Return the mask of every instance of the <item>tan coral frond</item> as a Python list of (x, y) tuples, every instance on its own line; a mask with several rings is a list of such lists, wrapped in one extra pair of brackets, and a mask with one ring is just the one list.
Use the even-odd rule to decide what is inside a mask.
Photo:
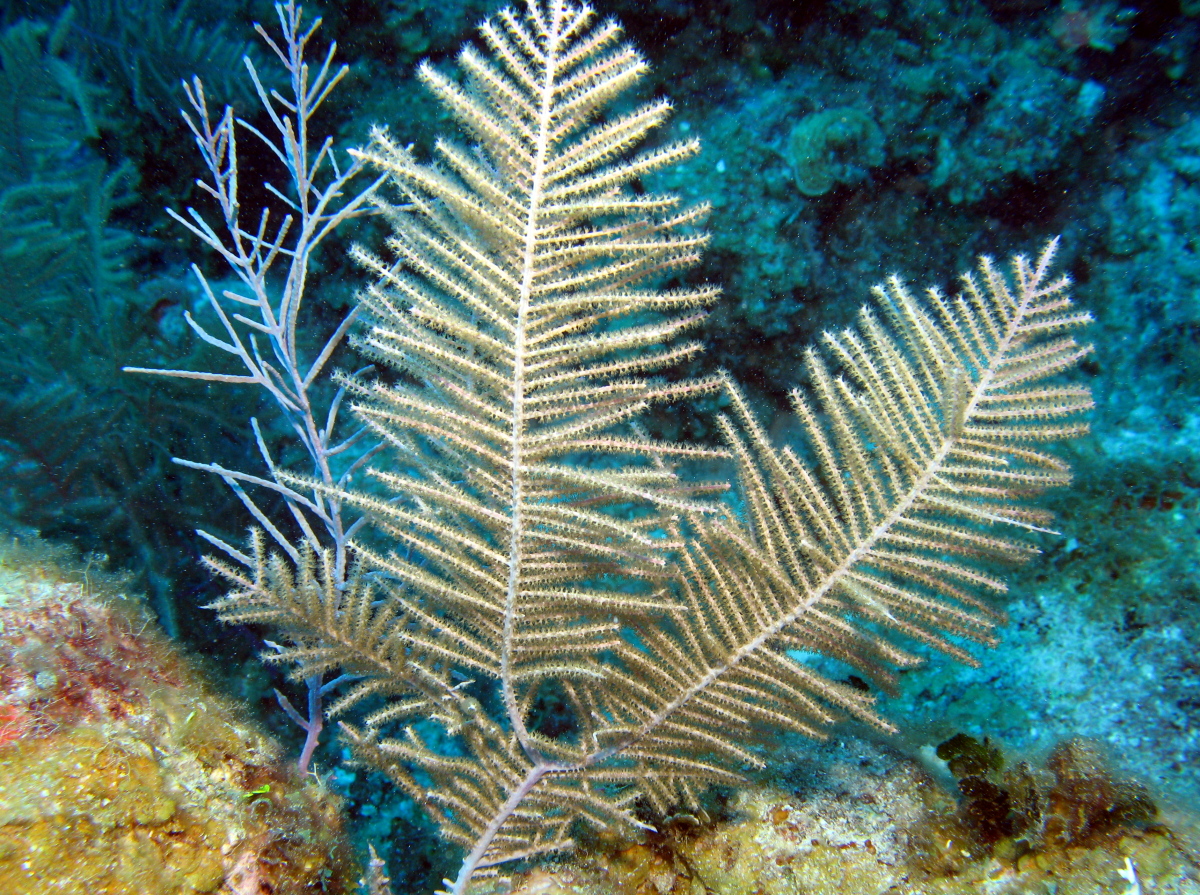
[[(627, 660), (658, 698), (626, 736), (629, 749), (667, 733), (674, 749), (719, 755), (718, 731), (761, 724), (813, 732), (843, 712), (890, 730), (872, 709), (871, 699), (803, 669), (786, 651), (797, 648), (825, 653), (877, 678), (885, 664), (912, 665), (913, 658), (889, 643), (889, 632), (920, 641), (972, 665), (973, 657), (945, 635), (989, 644), (999, 615), (979, 594), (1004, 590), (1006, 584), (979, 560), (1024, 558), (1037, 550), (1002, 528), (1027, 529), (1042, 515), (1027, 503), (1037, 492), (1070, 480), (1064, 463), (1030, 443), (1063, 439), (1085, 427), (1078, 417), (1092, 405), (1087, 389), (1052, 381), (1089, 350), (1059, 333), (1085, 323), (1088, 317), (1071, 311), (1066, 279), (1051, 275), (1056, 240), (1035, 261), (1014, 257), (1011, 281), (988, 259), (981, 259), (978, 278), (964, 277), (964, 295), (949, 299), (931, 292), (932, 312), (919, 304), (897, 278), (875, 292), (882, 316), (863, 314), (860, 329), (826, 336), (827, 352), (843, 364), (840, 379), (828, 360), (813, 352), (806, 357), (816, 399), (797, 392), (793, 400), (817, 464), (810, 470), (790, 448), (773, 446), (741, 394), (730, 384), (734, 419), (722, 425), (738, 466), (747, 510), (747, 528), (728, 518), (687, 517), (692, 534), (685, 559), (688, 632), (645, 634), (639, 654)], [(634, 699), (635, 685), (614, 676), (609, 686), (626, 687)]]

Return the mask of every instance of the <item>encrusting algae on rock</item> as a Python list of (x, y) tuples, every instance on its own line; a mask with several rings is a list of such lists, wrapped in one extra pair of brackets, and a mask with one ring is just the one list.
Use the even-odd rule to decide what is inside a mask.
[(161, 634), (138, 599), (121, 593), (121, 582), (88, 569), (75, 568), (43, 544), (10, 541), (0, 548), (0, 828), (0, 891), (7, 895), (130, 895), (337, 893), (353, 891), (354, 875), (338, 800), (313, 781), (300, 778), (267, 735), (250, 724), (234, 702), (215, 693), (174, 644)]
[[(970, 801), (956, 796), (923, 765), (883, 745), (850, 739), (846, 755), (795, 793), (766, 788), (735, 792), (722, 821), (703, 823), (680, 817), (640, 843), (618, 845), (598, 843), (555, 866), (536, 869), (519, 878), (509, 895), (962, 895), (1150, 895), (1200, 895), (1200, 875), (1195, 848), (1169, 824), (1156, 822), (1149, 813), (1112, 812), (1105, 821), (1097, 793), (1118, 791), (1123, 784), (1108, 779), (1089, 747), (1076, 741), (1063, 744), (1048, 758), (1046, 772), (1038, 769), (1040, 814), (1036, 824), (1002, 840), (980, 835)], [(483, 881), (474, 888), (478, 895), (500, 891)], [(1085, 777), (1094, 785), (1080, 787)]]

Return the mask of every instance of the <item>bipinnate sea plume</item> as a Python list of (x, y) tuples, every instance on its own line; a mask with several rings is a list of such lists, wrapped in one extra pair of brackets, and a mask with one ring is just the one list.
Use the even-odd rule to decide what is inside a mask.
[[(853, 328), (830, 334), (804, 357), (808, 385), (791, 396), (802, 440), (777, 445), (727, 373), (692, 380), (671, 374), (701, 348), (691, 340), (717, 290), (682, 284), (703, 246), (705, 211), (643, 188), (653, 174), (696, 153), (697, 145), (650, 140), (670, 112), (665, 100), (609, 111), (642, 77), (646, 65), (614, 24), (571, 0), (527, 0), (482, 24), (483, 49), (464, 48), (457, 80), (426, 63), (419, 76), (459, 129), (426, 164), (380, 129), (353, 164), (388, 179), (373, 195), (393, 231), (384, 254), (355, 250), (373, 280), (362, 292), (351, 341), (383, 374), (338, 375), (358, 428), (344, 452), (332, 434), (337, 410), (307, 436), (317, 475), (271, 467), (261, 478), (212, 469), (236, 487), (269, 487), (299, 507), (289, 528), (258, 511), (251, 549), (209, 561), (232, 588), (214, 607), (225, 621), (266, 624), (283, 643), (270, 657), (306, 681), (339, 681), (332, 707), (356, 753), (424, 806), (466, 857), (449, 893), (505, 863), (569, 849), (580, 825), (633, 833), (669, 810), (692, 809), (710, 784), (736, 784), (762, 760), (749, 735), (775, 729), (817, 736), (847, 716), (890, 731), (869, 694), (815, 671), (798, 657), (819, 653), (886, 688), (895, 670), (919, 661), (903, 644), (916, 641), (972, 664), (963, 642), (990, 643), (1001, 616), (990, 598), (1006, 588), (993, 566), (1035, 555), (1028, 533), (1046, 531), (1050, 519), (1031, 499), (1070, 476), (1048, 445), (1084, 433), (1090, 393), (1068, 377), (1086, 351), (1070, 334), (1089, 319), (1071, 308), (1067, 278), (1053, 271), (1056, 243), (1003, 267), (984, 257), (956, 295), (914, 293), (895, 277), (879, 288)], [(640, 421), (650, 407), (721, 393), (728, 396), (716, 446), (652, 439)], [(371, 530), (337, 524), (332, 542), (304, 522), (352, 506)], [(242, 349), (269, 388), (290, 361), (263, 361), (256, 347)], [(729, 469), (729, 482), (698, 477), (695, 467)], [(559, 706), (555, 726), (544, 724), (546, 700)], [(264, 333), (262, 321), (222, 319)], [(332, 471), (338, 462), (369, 482)]]

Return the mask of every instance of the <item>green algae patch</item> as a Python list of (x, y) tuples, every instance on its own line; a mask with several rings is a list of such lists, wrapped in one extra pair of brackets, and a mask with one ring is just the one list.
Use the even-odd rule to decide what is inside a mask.
[(885, 138), (874, 118), (864, 111), (849, 107), (838, 107), (811, 114), (798, 121), (790, 133), (787, 146), (787, 156), (797, 189), (805, 196), (814, 197), (827, 193), (839, 183), (851, 184), (864, 178), (869, 169), (882, 165), (885, 160)]

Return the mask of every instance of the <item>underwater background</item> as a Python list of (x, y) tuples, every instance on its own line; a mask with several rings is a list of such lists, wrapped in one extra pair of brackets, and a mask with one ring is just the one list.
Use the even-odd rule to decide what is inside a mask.
[[(1096, 397), (1092, 435), (1068, 448), (1077, 481), (1049, 498), (1062, 535), (1042, 539), (1043, 557), (1011, 576), (1003, 641), (976, 670), (941, 661), (903, 675), (901, 691), (882, 711), (902, 729), (897, 745), (916, 754), (959, 733), (996, 742), (1011, 756), (1039, 756), (1073, 736), (1095, 740), (1112, 767), (1144, 784), (1161, 805), (1200, 804), (1200, 587), (1200, 375), (1200, 3), (1011, 0), (770, 2), (763, 0), (604, 2), (652, 65), (644, 93), (670, 96), (676, 111), (663, 138), (699, 136), (702, 153), (649, 186), (712, 204), (711, 243), (696, 277), (725, 291), (701, 336), (710, 348), (699, 364), (729, 368), (770, 416), (799, 382), (799, 352), (825, 329), (846, 325), (876, 283), (895, 272), (913, 285), (949, 289), (979, 254), (1035, 253), (1046, 239), (1061, 234), (1060, 264), (1075, 280), (1074, 298), (1095, 315), (1086, 374)], [(200, 75), (212, 105), (260, 114), (241, 56), (273, 71), (252, 24), (275, 20), (269, 2), (85, 0), (9, 3), (0, 6), (0, 526), (75, 545), (89, 563), (133, 575), (167, 634), (209, 660), (219, 684), (297, 751), (303, 735), (277, 706), (273, 687), (303, 695), (258, 662), (264, 631), (221, 627), (203, 607), (221, 592), (200, 565), (199, 527), (237, 542), (249, 521), (236, 497), (205, 475), (169, 463), (176, 456), (238, 468), (254, 462), (242, 435), (248, 417), (266, 414), (255, 391), (126, 375), (122, 366), (206, 368), (213, 358), (183, 321), (203, 300), (188, 266), (196, 262), (217, 281), (222, 271), (163, 210), (202, 204), (200, 159), (179, 114), (182, 79)], [(444, 124), (412, 75), (419, 59), (447, 64), (496, 2), (308, 2), (306, 16), (325, 18), (316, 42), (334, 41), (350, 73), (320, 121), (343, 148), (362, 144), (375, 123), (425, 157)], [(343, 767), (336, 737), (326, 736), (315, 763), (348, 800), (357, 842), (390, 843), (393, 879), (426, 891), (446, 860), (415, 807), (364, 772)], [(380, 246), (384, 228), (370, 221), (325, 243), (308, 286), (313, 344), (335, 327), (368, 277), (347, 257), (351, 242)], [(716, 440), (703, 406), (656, 417), (659, 434)], [(240, 160), (244, 184), (268, 164), (248, 141)], [(280, 425), (265, 436), (284, 455), (289, 435)]]

